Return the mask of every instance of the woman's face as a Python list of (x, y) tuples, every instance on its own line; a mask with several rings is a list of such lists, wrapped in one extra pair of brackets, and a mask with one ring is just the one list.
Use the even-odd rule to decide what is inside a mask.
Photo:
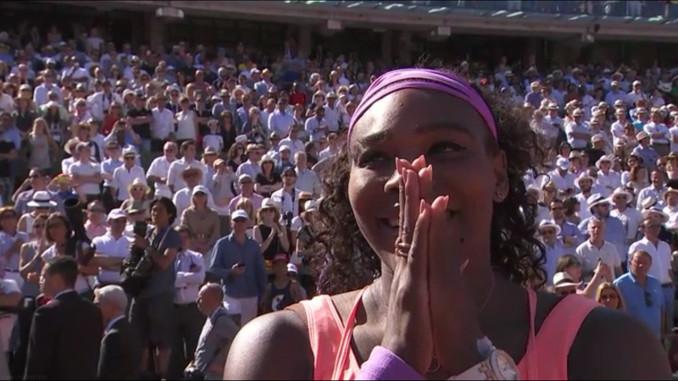
[(474, 259), (471, 263), (478, 262), (481, 266), (489, 261), (490, 233), (495, 187), (506, 178), (505, 159), (503, 154), (490, 155), (486, 149), (489, 132), (482, 119), (471, 106), (461, 100), (433, 91), (410, 89), (394, 93), (376, 102), (362, 117), (353, 130), (350, 143), (351, 155), (348, 195), (358, 226), (369, 244), (387, 265), (391, 266), (391, 256), (398, 231), (399, 210), (395, 206), (399, 198), (399, 178), (395, 172), (395, 157), (412, 161), (423, 154), (433, 170), (432, 183), (432, 194), (425, 198), (430, 204), (436, 196), (450, 195), (447, 228), (455, 242), (463, 242), (460, 261), (464, 261), (474, 253), (482, 253), (488, 257)]
[(55, 243), (64, 243), (67, 237), (66, 236), (67, 230), (65, 225), (63, 221), (57, 219), (53, 221), (47, 225), (47, 230), (49, 231), (49, 235)]
[(269, 223), (273, 222), (273, 218), (275, 215), (275, 214), (273, 210), (273, 209), (266, 208), (268, 209), (262, 209), (261, 211), (261, 215), (262, 219), (265, 223)]
[(193, 197), (194, 202), (196, 206), (200, 206), (202, 207), (206, 206), (207, 202), (207, 196), (203, 193), (196, 193)]
[(582, 267), (578, 265), (574, 265), (565, 269), (565, 271), (571, 278), (574, 282), (578, 282), (581, 280), (582, 274)]
[(618, 310), (620, 301), (617, 292), (613, 289), (608, 287), (603, 290), (600, 295), (600, 299), (597, 301), (606, 307), (612, 309)]
[(151, 216), (153, 224), (157, 226), (162, 227), (169, 225), (169, 214), (164, 205), (160, 202), (156, 202), (153, 206), (151, 210)]
[(273, 163), (268, 161), (264, 162), (261, 166), (262, 167), (262, 171), (266, 173), (270, 173), (272, 171), (273, 167)]

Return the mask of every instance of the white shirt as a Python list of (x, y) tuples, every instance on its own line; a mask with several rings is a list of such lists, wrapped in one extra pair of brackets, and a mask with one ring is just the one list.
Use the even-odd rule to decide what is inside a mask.
[(671, 283), (672, 280), (669, 274), (671, 267), (671, 251), (670, 246), (666, 242), (659, 240), (657, 246), (650, 242), (647, 238), (643, 237), (642, 239), (630, 245), (628, 253), (630, 261), (632, 255), (635, 251), (642, 250), (647, 252), (652, 258), (652, 264), (647, 274), (659, 280), (663, 284)]
[(35, 88), (34, 93), (33, 99), (37, 108), (41, 106), (49, 101), (48, 97), (48, 93), (51, 91), (55, 92), (58, 96), (59, 102), (62, 100), (62, 96), (60, 88), (54, 84), (49, 84), (43, 83)]
[(177, 259), (175, 263), (176, 278), (175, 279), (175, 296), (174, 303), (181, 304), (195, 303), (197, 300), (200, 286), (203, 282), (205, 277), (205, 262), (203, 257), (200, 253), (190, 250), (181, 250), (177, 255)]
[(325, 122), (324, 117), (320, 120), (315, 116), (309, 118), (305, 121), (305, 125), (304, 129), (309, 136), (311, 141), (316, 141), (320, 139), (325, 136), (325, 132), (320, 130), (320, 128), (327, 127), (327, 123)]
[(321, 151), (320, 151), (318, 159), (320, 161), (325, 159), (328, 158), (336, 156), (338, 154), (339, 150), (337, 149), (336, 153), (332, 151), (330, 146), (327, 147)]
[(210, 134), (204, 136), (203, 139), (203, 147), (205, 150), (208, 146), (214, 148), (217, 152), (221, 152), (223, 150), (224, 146), (223, 138), (221, 135), (215, 134), (210, 133)]
[(604, 197), (609, 196), (616, 188), (621, 186), (621, 175), (617, 172), (611, 170), (606, 174), (601, 170), (599, 170), (597, 180), (596, 178), (596, 183), (600, 188)]
[[(10, 340), (17, 318), (17, 314), (4, 314), (3, 312), (0, 322), (0, 341), (2, 346), (2, 350), (6, 352), (10, 350)], [(5, 295), (16, 293), (21, 293), (21, 289), (15, 281), (11, 279), (0, 279), (0, 294)]]
[(324, 106), (325, 114), (324, 120), (330, 132), (334, 132), (338, 131), (341, 117), (343, 113), (341, 108), (336, 102), (334, 108), (330, 108), (327, 104)]
[(678, 138), (678, 126), (674, 126), (669, 129), (670, 147), (671, 152), (678, 152), (678, 143), (674, 143), (673, 141), (677, 136)]
[(567, 189), (575, 189), (575, 176), (572, 172), (568, 172), (562, 177), (557, 169), (548, 173), (548, 174), (558, 190), (564, 191)]
[[(235, 175), (236, 180), (243, 174), (247, 174), (251, 177), (253, 181), (256, 181), (256, 176), (261, 173), (261, 168), (260, 164), (253, 162), (249, 159), (248, 160), (240, 164), (236, 170)], [(239, 184), (238, 185), (239, 188)]]
[(594, 271), (596, 267), (598, 259), (602, 260), (602, 262), (609, 266), (612, 271), (616, 268), (621, 268), (621, 260), (615, 245), (609, 242), (605, 241), (600, 249), (593, 245), (590, 240), (586, 240), (576, 248), (576, 255), (581, 260), (583, 269), (586, 274)]
[(291, 127), (294, 123), (294, 119), (292, 114), (287, 112), (283, 114), (277, 108), (269, 117), (268, 121), (269, 131), (278, 133), (280, 137), (281, 136), (287, 136)]
[(116, 188), (117, 198), (118, 201), (123, 201), (129, 198), (129, 193), (128, 189), (129, 185), (133, 183), (135, 179), (137, 179), (145, 184), (146, 184), (146, 179), (144, 171), (140, 166), (136, 165), (129, 169), (127, 169), (124, 165), (114, 169), (113, 176), (112, 187)]
[(176, 131), (176, 139), (181, 140), (191, 139), (196, 140), (196, 113), (192, 110), (187, 110), (186, 112), (182, 111), (176, 113), (176, 120), (177, 124)]
[(164, 107), (162, 111), (156, 107), (152, 111), (151, 136), (156, 139), (165, 140), (174, 130), (174, 114), (169, 110)]
[(632, 91), (627, 94), (625, 101), (627, 106), (630, 107), (635, 105), (635, 102), (640, 99), (646, 99), (646, 97), (642, 92), (642, 90), (640, 93), (636, 93)]
[(587, 197), (582, 194), (583, 193), (578, 193), (575, 197), (578, 201), (580, 204), (580, 209), (579, 216), (581, 220), (583, 220), (591, 216), (591, 212), (590, 212), (587, 200)]
[(305, 146), (303, 142), (301, 140), (297, 139), (293, 141), (293, 140), (288, 137), (283, 139), (279, 142), (279, 147), (285, 146), (289, 147), (291, 152), (290, 153), (290, 157), (292, 161), (293, 163), (294, 161), (294, 155), (298, 152), (305, 152)]
[[(80, 294), (87, 291), (91, 289), (91, 285), (93, 284), (93, 277), (89, 276), (85, 276), (78, 272), (74, 289), (76, 292)], [(41, 254), (43, 261), (47, 263), (53, 259), (57, 256), (56, 249), (54, 245), (52, 245)]]
[(667, 229), (677, 229), (678, 227), (678, 207), (672, 207), (667, 205), (663, 208), (663, 212), (667, 214), (669, 217), (668, 221), (664, 224)]
[(93, 118), (98, 121), (103, 121), (105, 113), (109, 110), (111, 103), (117, 103), (122, 105), (122, 99), (117, 93), (113, 93), (107, 94), (102, 91), (93, 94), (87, 98), (88, 105)]
[(10, 95), (3, 93), (0, 92), (0, 110), (3, 111), (10, 112), (14, 111), (15, 106), (14, 101), (14, 100)]
[(199, 168), (202, 172), (202, 178), (201, 182), (203, 185), (206, 183), (207, 169), (205, 165), (201, 162), (197, 160), (193, 160), (188, 163), (185, 158), (181, 158), (183, 159), (176, 160), (170, 164), (166, 177), (167, 177), (167, 185), (173, 188), (175, 191), (185, 187), (186, 185), (182, 177), (182, 173), (187, 166), (195, 167)]
[[(670, 135), (669, 130), (664, 123), (657, 124), (653, 122), (649, 122), (642, 128), (646, 133), (650, 135), (651, 139), (651, 144), (669, 144), (670, 139)], [(661, 138), (654, 138), (653, 135), (658, 133), (663, 135)]]
[[(71, 175), (90, 176), (101, 173), (101, 168), (99, 164), (91, 162), (85, 163), (80, 161), (75, 161), (69, 168), (69, 172)], [(87, 182), (77, 187), (78, 192), (87, 195), (95, 195), (100, 193), (100, 188), (98, 183)]]
[(297, 175), (297, 180), (294, 186), (301, 191), (311, 193), (315, 199), (316, 198), (319, 197), (322, 191), (322, 188), (320, 179), (316, 172), (308, 168), (301, 170), (299, 168), (295, 168)]
[(586, 147), (589, 139), (585, 139), (575, 138), (570, 134), (575, 133), (584, 133), (590, 136), (591, 132), (586, 123), (576, 124), (575, 122), (571, 122), (566, 124), (565, 131), (567, 135), (567, 140), (570, 145), (575, 149), (582, 149)]
[[(167, 179), (171, 162), (164, 155), (154, 159), (150, 165), (146, 174), (148, 176), (154, 176), (159, 178), (163, 178)], [(155, 183), (156, 193), (162, 190), (167, 192), (171, 195), (171, 192), (166, 184)]]
[(616, 208), (610, 211), (610, 215), (617, 218), (621, 221), (625, 228), (627, 233), (627, 240), (635, 240), (638, 232), (638, 229), (642, 221), (642, 214), (636, 209), (632, 207), (627, 207), (622, 213)]
[[(93, 239), (92, 244), (96, 246), (96, 253), (107, 257), (124, 258), (128, 256), (131, 244), (131, 240), (123, 234), (120, 238), (116, 239), (109, 231), (102, 236)], [(116, 283), (120, 282), (120, 270), (105, 270), (99, 267), (99, 272), (97, 277), (98, 283)]]
[(291, 212), (293, 217), (298, 216), (299, 212), (299, 194), (301, 190), (294, 188), (292, 193), (288, 193), (284, 191), (284, 188), (282, 188), (272, 193), (271, 198), (278, 203), (281, 207), (281, 216), (284, 216), (286, 213)]
[(617, 144), (617, 142), (621, 140), (622, 142), (625, 140), (625, 136), (624, 131), (625, 125), (621, 123), (617, 120), (617, 121), (613, 122), (611, 126), (611, 132), (613, 136), (613, 144)]

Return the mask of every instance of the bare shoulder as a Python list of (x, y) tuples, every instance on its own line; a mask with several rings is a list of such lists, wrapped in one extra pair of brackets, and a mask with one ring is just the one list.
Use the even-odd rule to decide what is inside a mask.
[(309, 341), (306, 325), (298, 313), (289, 309), (260, 316), (247, 324), (239, 331), (231, 345), (224, 373), (224, 379), (311, 379), (313, 374), (313, 356)]
[(624, 313), (600, 307), (592, 310), (583, 323), (570, 350), (568, 361), (568, 369), (570, 378), (577, 379), (671, 379), (671, 373), (668, 361), (668, 356), (659, 339), (647, 328), (643, 324)]

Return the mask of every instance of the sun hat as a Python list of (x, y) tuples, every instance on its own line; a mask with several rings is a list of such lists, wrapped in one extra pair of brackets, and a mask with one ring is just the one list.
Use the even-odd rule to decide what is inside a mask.
[(596, 167), (600, 169), (601, 164), (605, 162), (612, 164), (613, 160), (614, 159), (610, 156), (608, 155), (602, 155), (596, 162)]
[(562, 170), (568, 170), (570, 167), (570, 163), (568, 159), (564, 158), (560, 157), (562, 158), (558, 158), (556, 162), (556, 166)]
[(270, 198), (266, 198), (264, 199), (263, 199), (260, 210), (269, 209), (273, 208), (277, 210), (281, 209), (280, 208), (280, 207), (276, 201)]
[(641, 131), (636, 134), (636, 139), (639, 141), (650, 137), (645, 131)]
[(553, 284), (556, 289), (560, 288), (571, 287), (577, 287), (581, 285), (581, 282), (574, 282), (570, 276), (565, 272), (556, 272), (553, 277)]
[(241, 184), (245, 183), (246, 182), (253, 182), (253, 181), (252, 177), (248, 174), (241, 174), (238, 179), (238, 183)]
[(31, 200), (26, 205), (32, 208), (52, 208), (57, 206), (57, 202), (53, 201), (48, 191), (36, 191), (33, 195)]
[(124, 148), (122, 152), (122, 157), (126, 157), (133, 156), (135, 159), (138, 155), (137, 150), (132, 147), (126, 147), (128, 148)]
[(131, 189), (135, 187), (139, 187), (139, 186), (144, 188), (144, 193), (147, 193), (150, 189), (145, 180), (139, 178), (135, 178), (128, 186), (128, 191), (131, 192)]
[(212, 155), (217, 155), (218, 153), (216, 149), (212, 146), (207, 146), (204, 151), (203, 156)]
[(542, 232), (542, 229), (547, 228), (551, 228), (555, 229), (556, 233), (557, 236), (561, 233), (561, 229), (559, 225), (552, 220), (543, 220), (539, 223), (538, 227), (538, 231)]
[(207, 196), (208, 195), (210, 194), (209, 190), (203, 185), (198, 185), (194, 187), (191, 193), (191, 195), (192, 197), (199, 193), (202, 193)]
[(649, 218), (648, 217), (653, 214), (661, 216), (662, 220), (662, 223), (666, 223), (669, 219), (668, 213), (667, 215), (660, 206), (656, 204), (644, 210), (643, 209), (642, 215), (643, 219)]
[(589, 208), (589, 212), (594, 207), (601, 204), (609, 204), (610, 202), (608, 198), (604, 197), (600, 193), (596, 193), (588, 197), (587, 202)]
[(306, 212), (310, 212), (317, 211), (318, 209), (318, 201), (314, 200), (309, 200), (304, 203), (304, 211)]
[(613, 192), (610, 197), (611, 200), (615, 198), (615, 196), (621, 195), (625, 196), (626, 200), (626, 203), (628, 203), (633, 199), (633, 195), (621, 187), (617, 187)]

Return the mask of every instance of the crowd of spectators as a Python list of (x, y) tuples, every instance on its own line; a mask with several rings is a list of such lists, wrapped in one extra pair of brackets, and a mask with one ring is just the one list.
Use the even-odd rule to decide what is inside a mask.
[[(254, 47), (207, 48), (180, 42), (165, 51), (108, 42), (97, 28), (69, 40), (55, 27), (44, 35), (36, 28), (0, 33), (0, 206), (0, 310), (0, 344), (13, 378), (133, 378), (145, 374), (168, 378), (220, 379), (230, 343), (239, 328), (258, 315), (279, 310), (314, 295), (324, 247), (317, 242), (324, 174), (346, 143), (348, 123), (368, 85), (390, 66), (345, 54), (299, 58), (289, 44), (270, 60)], [(501, 57), (497, 62), (430, 62), (459, 72), (482, 91), (497, 94), (513, 104), (535, 132), (545, 156), (525, 177), (526, 195), (534, 207), (523, 212), (535, 220), (535, 230), (544, 244), (546, 277), (535, 276), (535, 285), (560, 294), (579, 293), (642, 319), (661, 339), (673, 328), (675, 251), (678, 241), (678, 68), (586, 64), (555, 68), (522, 67)], [(91, 359), (68, 360), (57, 351), (87, 351)], [(77, 313), (78, 319), (54, 318)]]

